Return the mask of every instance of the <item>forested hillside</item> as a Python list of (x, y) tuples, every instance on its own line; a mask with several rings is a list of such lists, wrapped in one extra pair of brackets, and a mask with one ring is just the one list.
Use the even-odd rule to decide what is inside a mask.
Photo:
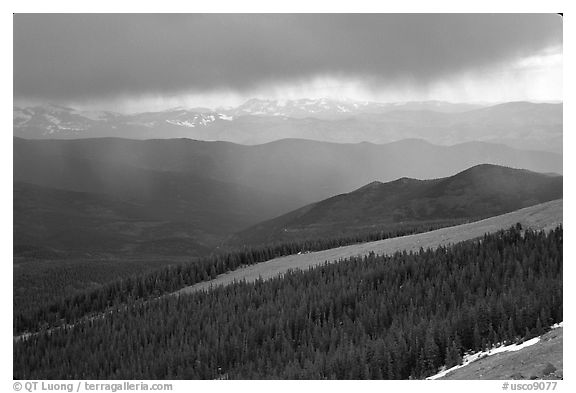
[[(430, 231), (445, 226), (458, 224), (458, 221), (447, 221), (442, 225), (413, 225), (391, 232), (376, 232), (346, 237), (274, 243), (258, 247), (246, 247), (220, 252), (203, 258), (186, 261), (176, 260), (166, 266), (139, 273), (137, 269), (128, 274), (121, 269), (127, 264), (121, 262), (109, 263), (96, 262), (96, 268), (85, 268), (75, 273), (80, 277), (70, 277), (73, 270), (68, 268), (64, 271), (52, 268), (32, 270), (26, 265), (26, 271), (18, 275), (15, 281), (14, 333), (33, 332), (43, 328), (57, 326), (67, 323), (72, 323), (83, 317), (91, 315), (138, 300), (144, 300), (167, 294), (196, 283), (210, 280), (221, 274), (240, 267), (266, 261), (281, 256), (305, 252), (323, 250), (351, 244), (373, 241)], [(116, 277), (95, 288), (71, 291), (61, 288), (90, 279), (93, 284), (99, 274), (98, 267), (104, 265), (108, 271), (115, 271)], [(43, 279), (37, 278), (40, 273)]]
[(387, 183), (373, 182), (349, 193), (339, 195), (308, 205), (276, 218), (259, 223), (234, 235), (228, 242), (234, 245), (255, 244), (320, 237), (341, 236), (373, 231), (377, 229), (385, 231), (411, 224), (421, 224), (437, 225), (448, 220), (476, 220), (494, 216), (563, 197), (563, 176), (555, 176), (494, 165), (483, 164), (472, 167), (448, 177), (428, 180), (402, 178)]
[(480, 239), (416, 253), (398, 253), (390, 257), (353, 258), (305, 272), (295, 271), (280, 278), (248, 284), (240, 283), (213, 291), (186, 296), (168, 297), (119, 310), (103, 318), (69, 328), (42, 333), (14, 344), (14, 379), (182, 378), (371, 378), (397, 379), (418, 378), (433, 374), (441, 365), (455, 365), (466, 350), (478, 351), (499, 342), (518, 340), (541, 334), (547, 326), (562, 320), (562, 226), (550, 232), (536, 232), (515, 227)]

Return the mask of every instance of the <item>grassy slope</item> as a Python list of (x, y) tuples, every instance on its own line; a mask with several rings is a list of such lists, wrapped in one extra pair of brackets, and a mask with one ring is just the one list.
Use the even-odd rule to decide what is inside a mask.
[(535, 379), (563, 379), (563, 327), (551, 331), (542, 336), (541, 340), (536, 344), (516, 352), (507, 352), (493, 355), (476, 361), (465, 367), (456, 370), (448, 374), (442, 379), (461, 380), (473, 380), (484, 379), (488, 380)]
[(561, 199), (521, 209), (517, 211), (468, 224), (445, 228), (425, 233), (342, 247), (299, 255), (286, 256), (236, 270), (219, 276), (214, 280), (203, 282), (183, 289), (177, 293), (188, 293), (207, 289), (213, 286), (227, 285), (235, 281), (245, 280), (251, 282), (261, 277), (265, 279), (273, 277), (292, 269), (304, 269), (356, 255), (365, 255), (371, 252), (378, 254), (391, 254), (398, 251), (414, 251), (422, 247), (426, 248), (455, 243), (471, 239), (509, 227), (519, 222), (524, 226), (539, 229), (551, 229), (562, 223), (563, 202)]

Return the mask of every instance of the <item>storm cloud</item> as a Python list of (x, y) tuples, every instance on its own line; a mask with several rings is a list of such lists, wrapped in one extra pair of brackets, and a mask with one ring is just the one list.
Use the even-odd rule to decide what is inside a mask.
[(404, 81), (414, 84), (429, 84), (457, 73), (503, 64), (562, 44), (562, 18), (553, 14), (222, 14), (115, 14), (48, 14), (42, 15), (20, 14), (14, 16), (14, 98), (21, 99), (75, 100), (149, 94), (176, 94), (187, 91), (206, 92), (218, 89), (240, 92), (263, 86), (328, 75), (336, 77), (361, 79), (375, 85)]

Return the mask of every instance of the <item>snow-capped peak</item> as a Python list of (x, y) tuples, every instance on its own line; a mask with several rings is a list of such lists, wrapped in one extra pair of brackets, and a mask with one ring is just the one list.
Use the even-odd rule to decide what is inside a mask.
[(258, 116), (272, 116), (301, 118), (310, 117), (320, 117), (324, 118), (341, 117), (348, 115), (376, 110), (384, 104), (368, 103), (344, 99), (340, 100), (324, 97), (316, 99), (308, 98), (289, 100), (251, 99), (236, 108), (228, 111), (237, 116), (243, 116), (247, 115)]

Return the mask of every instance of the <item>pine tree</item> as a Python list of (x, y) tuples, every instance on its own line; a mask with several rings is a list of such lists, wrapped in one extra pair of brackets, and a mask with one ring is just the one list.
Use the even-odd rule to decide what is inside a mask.
[(439, 361), (440, 355), (440, 351), (438, 346), (434, 338), (433, 332), (431, 329), (427, 329), (424, 347), (424, 372), (428, 373), (436, 371)]
[(455, 340), (452, 340), (451, 344), (446, 348), (446, 368), (450, 368), (457, 365), (461, 365), (462, 363), (462, 357), (460, 351), (460, 349)]

